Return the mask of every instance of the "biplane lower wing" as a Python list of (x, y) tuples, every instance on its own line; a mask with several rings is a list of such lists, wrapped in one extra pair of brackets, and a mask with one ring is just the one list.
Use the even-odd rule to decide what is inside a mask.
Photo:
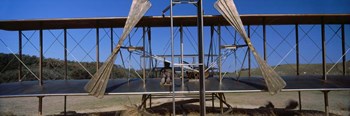
[[(87, 80), (49, 80), (44, 82), (43, 86), (38, 85), (37, 81), (28, 81), (9, 83), (4, 83), (0, 84), (0, 97), (23, 97), (46, 96), (70, 96), (89, 95), (84, 89), (84, 85), (89, 81)], [(328, 76), (328, 80), (326, 81), (322, 79), (322, 76), (289, 76), (287, 77), (281, 77), (286, 81), (287, 85), (282, 91), (323, 91), (350, 90), (350, 76)], [(141, 94), (166, 94), (171, 93), (168, 87), (159, 85), (160, 78), (147, 78), (145, 89), (143, 86), (143, 81), (138, 78), (129, 79), (131, 80), (121, 78), (123, 79), (113, 79), (109, 81), (106, 90), (106, 95), (118, 95)], [(243, 92), (267, 92), (264, 80), (260, 77), (253, 77), (249, 78), (241, 77), (239, 81), (234, 78), (224, 78), (220, 85), (217, 77), (212, 77), (207, 79), (206, 80), (206, 93), (220, 93)], [(175, 86), (175, 93), (199, 93), (199, 82), (193, 81), (185, 81), (185, 86)], [(174, 84), (181, 84), (181, 79), (176, 79)]]

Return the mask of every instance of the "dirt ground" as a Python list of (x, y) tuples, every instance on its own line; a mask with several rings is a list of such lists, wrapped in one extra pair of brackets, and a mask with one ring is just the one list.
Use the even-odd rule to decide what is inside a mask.
[[(99, 99), (89, 96), (67, 96), (67, 111), (74, 111), (78, 113), (107, 112), (111, 112), (129, 110), (141, 104), (141, 95), (110, 95), (103, 98), (104, 99)], [(255, 109), (260, 109), (270, 102), (276, 111), (280, 111), (277, 109), (283, 109), (290, 104), (290, 101), (298, 101), (298, 92), (282, 92), (276, 95), (272, 96), (264, 92), (262, 93), (227, 93), (225, 94), (227, 102), (235, 109), (242, 109), (239, 111), (245, 111), (250, 112)], [(0, 115), (38, 115), (38, 98), (34, 97), (21, 97), (19, 98), (0, 98)], [(331, 91), (329, 94), (329, 106), (330, 112), (334, 114), (346, 116), (350, 115), (350, 91)], [(303, 110), (324, 111), (323, 93), (318, 91), (311, 91), (307, 92), (301, 92), (302, 99), (301, 104)], [(43, 115), (51, 115), (60, 114), (63, 110), (64, 106), (63, 102), (64, 98), (63, 96), (56, 96), (52, 97), (43, 97)], [(147, 111), (156, 111), (157, 106), (162, 108), (165, 102), (171, 102), (172, 98), (161, 98), (157, 99), (155, 97), (152, 101), (152, 108)], [(206, 103), (208, 112), (211, 109), (212, 101), (207, 101)], [(189, 107), (194, 108), (199, 103), (191, 103), (191, 105), (181, 106), (182, 107)], [(175, 101), (192, 100), (187, 98), (179, 98)], [(215, 99), (215, 107), (219, 107), (219, 100)], [(296, 111), (299, 107), (293, 107)], [(149, 107), (149, 103), (147, 103), (147, 107)]]

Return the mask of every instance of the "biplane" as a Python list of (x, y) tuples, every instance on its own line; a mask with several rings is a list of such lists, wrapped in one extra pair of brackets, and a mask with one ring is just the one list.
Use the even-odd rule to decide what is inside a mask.
[[(21, 40), (22, 31), (29, 30), (40, 30), (40, 40), (42, 49), (43, 30), (56, 29), (63, 29), (66, 35), (67, 29), (86, 28), (123, 28), (122, 35), (106, 61), (104, 61), (102, 66), (97, 65), (99, 68), (95, 74), (91, 74), (91, 80), (51, 80), (43, 81), (42, 72), (38, 76), (34, 76), (39, 80), (39, 85), (34, 81), (28, 81), (0, 84), (0, 97), (20, 97), (49, 96), (92, 95), (102, 99), (104, 95), (114, 95), (137, 94), (143, 95), (143, 104), (147, 99), (151, 99), (152, 94), (172, 94), (174, 98), (175, 93), (190, 94), (200, 94), (201, 111), (205, 112), (204, 98), (206, 93), (220, 93), (218, 96), (221, 103), (226, 102), (222, 97), (222, 93), (237, 92), (268, 92), (272, 95), (285, 91), (323, 91), (327, 96), (329, 91), (338, 90), (350, 90), (350, 78), (346, 75), (327, 75), (325, 69), (322, 76), (310, 76), (282, 77), (273, 69), (267, 64), (266, 59), (262, 59), (247, 32), (244, 25), (296, 25), (297, 29), (299, 24), (321, 24), (323, 29), (325, 24), (350, 24), (350, 15), (346, 14), (333, 14), (327, 15), (323, 14), (279, 15), (239, 15), (236, 6), (232, 0), (217, 0), (213, 5), (221, 15), (203, 15), (202, 0), (171, 0), (171, 4), (163, 12), (163, 16), (144, 16), (148, 9), (152, 6), (150, 0), (133, 0), (128, 17), (108, 18), (64, 19), (44, 20), (28, 20), (0, 21), (0, 29), (11, 31), (19, 31)], [(197, 26), (198, 28), (198, 60), (198, 64), (193, 64), (187, 63), (183, 60), (177, 63), (174, 60), (174, 51), (172, 51), (171, 60), (167, 60), (163, 57), (144, 52), (144, 47), (123, 46), (124, 42), (134, 27), (170, 27), (172, 40), (173, 42), (173, 30), (174, 26)], [(177, 67), (182, 70), (187, 70), (187, 79), (199, 79), (198, 82), (184, 83), (184, 76), (177, 79), (173, 78), (171, 89), (158, 85), (162, 80), (158, 78), (110, 79), (111, 72), (118, 55), (122, 49), (137, 52), (155, 60), (166, 62), (171, 64), (172, 78)], [(242, 78), (238, 79), (232, 78), (222, 78), (220, 73), (220, 77), (211, 77), (208, 72), (222, 62), (218, 62), (240, 48), (247, 48), (247, 52), (252, 53), (262, 74), (261, 77)], [(226, 53), (217, 57), (212, 63), (204, 64), (203, 42), (203, 26), (221, 26), (223, 25), (229, 25), (236, 31), (243, 40), (245, 44), (221, 45), (220, 49), (229, 49)], [(172, 9), (173, 5), (182, 3), (193, 4), (198, 8), (198, 12), (197, 16), (172, 16)], [(21, 62), (20, 66), (29, 69), (22, 61), (21, 57), (12, 52), (16, 59)], [(346, 51), (343, 49), (342, 56), (344, 62)], [(9, 51), (13, 51), (3, 41), (2, 42)], [(170, 9), (170, 16), (165, 16), (165, 12)], [(40, 54), (40, 64), (44, 56)], [(323, 68), (327, 64), (323, 61)], [(40, 65), (40, 70), (42, 71), (42, 66)], [(347, 72), (344, 66), (344, 72)], [(324, 101), (328, 103), (328, 99)], [(325, 38), (323, 34), (322, 38)]]

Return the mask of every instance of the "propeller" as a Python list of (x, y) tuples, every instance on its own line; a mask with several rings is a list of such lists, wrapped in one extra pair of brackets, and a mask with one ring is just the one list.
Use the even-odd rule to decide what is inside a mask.
[(251, 42), (250, 38), (248, 37), (236, 7), (233, 1), (234, 0), (217, 0), (214, 5), (214, 6), (224, 17), (236, 30), (243, 38), (245, 42), (246, 43), (253, 54), (257, 62), (262, 73), (262, 75), (264, 79), (268, 90), (271, 95), (272, 93), (272, 95), (277, 93), (283, 89), (286, 85), (285, 81), (262, 59), (259, 55)]
[(124, 41), (131, 31), (140, 20), (142, 17), (147, 11), (151, 6), (151, 3), (147, 0), (133, 0), (132, 3), (128, 17), (126, 23), (124, 27), (123, 33), (119, 40), (117, 45), (114, 49), (112, 53), (107, 59), (105, 62), (99, 69), (85, 86), (84, 88), (89, 94), (99, 98), (103, 98), (110, 75), (116, 59), (116, 56), (120, 50)]

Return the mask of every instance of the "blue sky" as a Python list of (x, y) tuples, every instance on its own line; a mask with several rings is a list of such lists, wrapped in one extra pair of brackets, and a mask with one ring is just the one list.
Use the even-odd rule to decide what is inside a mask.
[[(132, 0), (40, 0), (0, 0), (0, 20), (14, 20), (37, 19), (64, 18), (101, 17), (106, 17), (127, 16)], [(350, 14), (350, 0), (234, 0), (240, 14)], [(267, 49), (269, 56), (268, 60), (269, 64), (274, 65), (278, 64), (285, 55), (293, 48), (295, 35), (294, 34), (293, 26), (267, 26), (267, 36), (269, 45)], [(95, 58), (95, 52), (94, 48), (95, 40), (95, 29), (77, 29), (68, 31), (72, 36), (68, 43), (68, 49), (72, 52), (68, 59), (80, 61), (93, 61)], [(322, 62), (318, 48), (321, 47), (320, 40), (320, 26), (305, 25), (299, 28), (300, 38), (305, 37), (301, 43), (302, 56), (301, 63), (317, 63)], [(50, 34), (52, 33), (56, 36), (61, 34), (63, 30), (54, 30), (50, 31), (45, 31), (44, 50), (48, 49), (44, 57), (63, 59), (63, 48), (58, 41), (63, 42), (62, 35), (57, 40)], [(340, 50), (340, 30), (335, 36), (332, 30), (338, 31), (339, 25), (326, 26), (327, 35), (329, 42), (327, 45), (327, 51), (329, 55), (327, 62), (335, 62), (341, 57)], [(152, 28), (153, 48), (153, 52), (157, 54), (164, 54), (166, 46), (165, 45), (169, 40), (169, 28)], [(38, 48), (38, 31), (28, 31), (23, 33), (28, 37), (33, 34), (31, 42), (23, 41), (26, 43), (24, 53), (32, 55), (38, 55), (38, 52), (34, 49)], [(9, 47), (16, 53), (18, 50), (18, 45), (17, 32), (0, 31), (0, 39), (4, 40)], [(169, 4), (169, 0), (151, 0), (152, 6), (146, 14), (148, 16), (161, 15), (161, 11)], [(108, 29), (100, 29), (101, 48), (101, 62), (109, 56), (109, 41), (104, 32), (108, 32)], [(176, 5), (174, 8), (174, 15), (194, 15), (197, 9), (192, 5), (186, 4), (184, 5)], [(252, 26), (251, 29), (254, 29), (257, 33), (252, 32), (252, 40), (261, 55), (262, 55), (262, 41), (260, 37), (262, 30), (262, 26)], [(196, 28), (192, 27), (187, 27), (193, 36), (193, 39), (188, 31), (187, 34), (188, 38), (185, 41), (185, 49), (186, 53), (196, 53), (190, 42), (192, 39), (197, 40)], [(205, 13), (209, 15), (218, 15), (219, 13), (214, 9), (213, 4), (216, 0), (205, 0), (203, 4)], [(228, 27), (228, 30), (223, 29), (223, 38), (228, 44), (232, 44), (232, 37), (229, 30), (233, 33), (232, 27)], [(295, 63), (295, 52), (292, 50), (282, 63)], [(204, 30), (205, 34), (206, 54), (208, 50), (210, 29), (207, 26)], [(141, 37), (140, 28), (131, 40), (134, 46), (137, 44)], [(234, 69), (231, 63), (225, 63), (224, 68), (229, 71)], [(237, 50), (239, 60), (243, 60), (244, 50)], [(11, 53), (0, 43), (0, 52), (5, 53)], [(75, 42), (84, 37), (86, 33), (88, 33), (86, 38), (81, 43), (78, 47)], [(283, 43), (279, 47), (278, 45), (283, 39), (290, 31), (291, 33)], [(346, 24), (346, 36), (350, 37), (349, 31), (350, 27)], [(179, 35), (175, 43), (175, 51), (179, 49), (178, 41)], [(312, 28), (310, 35), (306, 36), (302, 31), (307, 31)], [(122, 29), (115, 29), (116, 34), (121, 35)], [(90, 53), (91, 58), (85, 56), (84, 50)], [(132, 63), (134, 68), (139, 68), (135, 60)], [(127, 58), (128, 52), (123, 52), (123, 55)], [(227, 61), (233, 61), (232, 55)], [(139, 60), (139, 56), (134, 55), (135, 59)], [(115, 63), (121, 64), (120, 59)], [(349, 38), (346, 43), (350, 43)], [(171, 54), (168, 50), (166, 54)], [(257, 66), (255, 62), (252, 66)], [(281, 33), (282, 37), (277, 34)], [(192, 61), (191, 58), (186, 60)], [(278, 49), (274, 49), (277, 45)]]
[[(127, 16), (129, 8), (130, 8), (131, 0), (59, 0), (1, 0), (0, 9), (0, 13), (1, 15), (0, 20), (17, 19), (27, 19), (50, 18), (57, 18), (80, 17), (97, 17), (120, 16)], [(350, 4), (350, 0), (235, 0), (238, 9), (241, 14), (294, 14), (298, 13), (309, 14), (316, 13), (320, 14), (337, 13), (337, 14), (348, 13), (350, 12), (348, 7)], [(161, 15), (161, 11), (170, 3), (166, 0), (151, 0), (152, 4), (152, 7), (146, 15)], [(179, 5), (174, 8), (175, 14), (195, 14), (195, 8), (190, 5)], [(219, 14), (213, 7), (214, 0), (205, 0), (203, 4), (206, 14)]]

